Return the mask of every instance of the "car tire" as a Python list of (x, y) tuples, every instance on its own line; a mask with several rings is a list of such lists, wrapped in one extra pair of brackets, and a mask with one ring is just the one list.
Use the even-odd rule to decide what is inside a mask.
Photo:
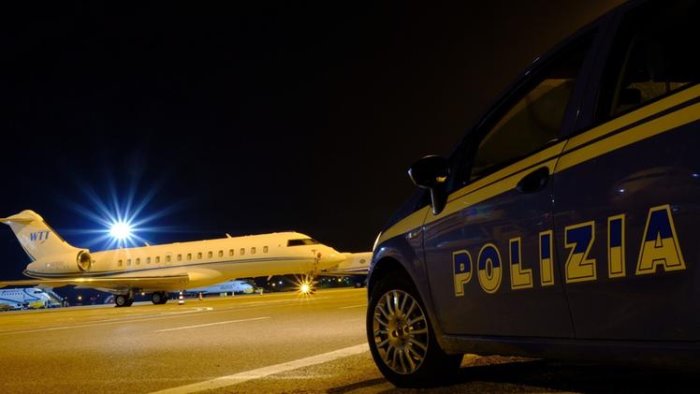
[(448, 355), (440, 347), (437, 341), (425, 307), (413, 284), (404, 277), (386, 277), (371, 289), (367, 313), (366, 328), (369, 345), (373, 359), (381, 372), (389, 381), (398, 387), (429, 387), (448, 383), (455, 377), (462, 359), (462, 355)]

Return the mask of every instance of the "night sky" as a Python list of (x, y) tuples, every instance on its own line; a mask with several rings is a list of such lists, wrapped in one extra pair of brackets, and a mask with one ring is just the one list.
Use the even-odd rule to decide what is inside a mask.
[[(179, 7), (169, 2), (128, 8), (89, 4), (69, 8), (65, 4), (37, 5), (2, 13), (0, 97), (1, 178), (0, 217), (33, 208), (70, 243), (96, 251), (106, 247), (85, 231), (103, 228), (84, 212), (99, 213), (97, 200), (109, 207), (144, 207), (136, 219), (149, 219), (142, 227), (160, 230), (139, 233), (152, 244), (288, 230), (301, 231), (341, 251), (368, 251), (380, 228), (414, 189), (405, 171), (414, 160), (428, 153), (448, 154), (464, 133), (533, 58), (619, 2), (598, 0), (564, 4), (558, 1), (490, 1), (481, 6), (467, 2), (442, 6), (401, 2), (256, 2), (252, 6), (228, 2), (225, 8), (193, 1)], [(19, 279), (28, 260), (9, 228), (1, 227), (0, 234), (0, 279)]]

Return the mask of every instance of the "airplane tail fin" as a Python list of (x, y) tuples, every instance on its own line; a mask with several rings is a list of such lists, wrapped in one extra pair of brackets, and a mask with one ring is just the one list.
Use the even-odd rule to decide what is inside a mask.
[(47, 256), (67, 253), (76, 251), (78, 249), (69, 244), (62, 238), (46, 223), (42, 217), (35, 212), (30, 210), (25, 210), (17, 214), (4, 218), (0, 218), (0, 222), (8, 225), (15, 234), (22, 247), (32, 260), (37, 260)]

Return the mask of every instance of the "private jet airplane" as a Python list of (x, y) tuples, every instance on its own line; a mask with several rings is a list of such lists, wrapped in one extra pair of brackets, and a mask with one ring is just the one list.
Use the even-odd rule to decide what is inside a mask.
[(0, 289), (0, 304), (4, 304), (8, 305), (14, 309), (20, 309), (27, 308), (34, 309), (41, 308), (58, 307), (61, 305), (57, 296), (53, 293), (51, 294), (43, 289), (30, 287), (31, 288), (22, 288)]
[(206, 286), (237, 278), (306, 273), (315, 275), (322, 271), (336, 266), (345, 260), (347, 256), (302, 234), (295, 232), (285, 232), (207, 240), (118, 249), (93, 252), (70, 245), (48, 226), (41, 216), (29, 209), (0, 220), (11, 228), (25, 251), (31, 259), (23, 273), (33, 279), (0, 282), (0, 287), (19, 285), (39, 285), (43, 287), (58, 287), (70, 285), (87, 288), (94, 288), (114, 294), (117, 307), (131, 306), (135, 292), (150, 293), (153, 304), (164, 304), (167, 300), (167, 292)]
[(330, 276), (349, 276), (354, 275), (363, 276), (367, 276), (369, 272), (369, 264), (372, 258), (372, 252), (363, 252), (361, 253), (343, 253), (345, 259), (330, 269), (322, 270), (321, 275)]
[(230, 280), (225, 282), (208, 286), (207, 287), (191, 288), (186, 289), (187, 293), (216, 294), (229, 293), (235, 294), (237, 293), (250, 294), (254, 293), (254, 286), (247, 282), (242, 280)]

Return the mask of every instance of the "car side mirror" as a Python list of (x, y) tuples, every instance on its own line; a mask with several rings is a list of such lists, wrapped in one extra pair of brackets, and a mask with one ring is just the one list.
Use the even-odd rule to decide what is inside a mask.
[(430, 191), (432, 210), (435, 215), (439, 214), (445, 207), (447, 200), (446, 183), (450, 172), (449, 161), (441, 156), (433, 155), (429, 155), (420, 159), (411, 166), (408, 171), (409, 176), (415, 185), (422, 189), (426, 189)]

